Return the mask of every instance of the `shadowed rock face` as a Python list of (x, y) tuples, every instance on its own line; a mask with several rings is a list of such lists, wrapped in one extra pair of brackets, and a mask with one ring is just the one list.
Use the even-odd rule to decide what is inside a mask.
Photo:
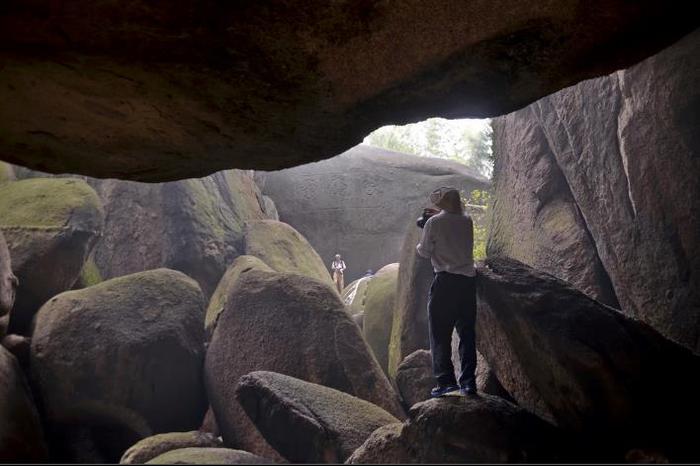
[(486, 268), (479, 268), (477, 283), (478, 297), (477, 344), (504, 386), (523, 407), (539, 415), (553, 418), (559, 427), (578, 434), (591, 449), (590, 454), (603, 458), (618, 458), (631, 448), (659, 448), (673, 461), (697, 460), (698, 455), (692, 435), (685, 426), (694, 422), (700, 412), (697, 394), (700, 389), (700, 359), (687, 349), (665, 338), (645, 323), (628, 318), (621, 313), (586, 296), (565, 282), (513, 260), (488, 259)]
[(334, 389), (273, 372), (255, 371), (241, 378), (236, 390), (236, 396), (248, 415), (269, 443), (288, 460), (293, 463), (341, 463), (361, 445), (373, 431), (382, 426), (399, 422), (396, 418), (376, 405)]
[(137, 0), (126, 4), (102, 0), (59, 2), (41, 0), (29, 3), (14, 0), (3, 3), (0, 21), (0, 61), (0, 158), (50, 172), (71, 172), (95, 176), (154, 181), (200, 176), (229, 167), (269, 169), (280, 168), (332, 156), (358, 143), (365, 134), (382, 124), (415, 121), (431, 116), (490, 116), (509, 112), (574, 82), (630, 65), (678, 39), (697, 25), (690, 3), (562, 0), (556, 1), (485, 0), (468, 2), (413, 1), (397, 3), (373, 1), (311, 2), (296, 0), (281, 2), (223, 2), (184, 0), (163, 4)]
[(603, 302), (614, 304), (601, 284), (609, 280), (623, 313), (643, 320), (668, 337), (696, 351), (700, 349), (700, 134), (697, 127), (700, 110), (700, 30), (633, 67), (601, 78), (586, 81), (542, 99), (520, 111), (494, 120), (495, 180), (494, 226), (488, 249), (489, 255), (509, 255), (562, 278)]
[[(12, 271), (10, 254), (5, 240), (2, 231), (0, 231), (0, 317), (2, 317), (9, 313), (14, 303), (16, 290), (18, 282)], [(0, 337), (2, 337), (1, 332)]]
[(38, 311), (31, 347), (31, 372), (42, 402), (44, 418), (49, 428), (53, 459), (60, 461), (95, 462), (117, 462), (127, 448), (142, 438), (156, 433), (189, 430), (198, 427), (207, 406), (201, 375), (204, 349), (204, 302), (200, 288), (195, 281), (181, 273), (166, 269), (157, 269), (112, 279), (85, 289), (66, 292), (52, 298)]
[(326, 267), (330, 266), (335, 254), (340, 253), (346, 263), (345, 283), (360, 277), (369, 269), (375, 272), (386, 264), (398, 261), (407, 226), (415, 230), (415, 220), (429, 203), (428, 194), (439, 186), (453, 186), (468, 192), (474, 189), (485, 189), (490, 185), (488, 181), (464, 165), (452, 161), (428, 158), (386, 150), (361, 144), (332, 159), (279, 171), (266, 173), (256, 172), (256, 179), (263, 192), (275, 201), (281, 220), (291, 225), (306, 237), (322, 258)]
[(488, 395), (473, 396), (448, 396), (418, 403), (409, 410), (409, 420), (402, 424), (390, 424), (377, 429), (353, 454), (346, 462), (350, 464), (411, 463), (439, 464), (444, 463), (480, 463), (549, 462), (561, 456), (563, 436), (552, 426), (527, 411), (499, 398)]
[(0, 346), (0, 462), (6, 463), (19, 462), (42, 462), (47, 460), (47, 450), (44, 441), (40, 419), (31, 396), (30, 389), (21, 370), (20, 365), (12, 354), (2, 346)]

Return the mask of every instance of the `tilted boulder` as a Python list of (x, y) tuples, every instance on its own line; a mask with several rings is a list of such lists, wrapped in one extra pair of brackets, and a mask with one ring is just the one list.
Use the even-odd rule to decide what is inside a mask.
[(384, 372), (388, 373), (388, 362), (389, 344), (392, 331), (393, 317), (397, 291), (397, 284), (399, 272), (399, 263), (385, 265), (379, 270), (367, 285), (365, 305), (364, 304), (363, 334)]
[(236, 450), (225, 448), (203, 448), (191, 447), (168, 451), (158, 456), (147, 462), (146, 464), (219, 464), (223, 465), (242, 464), (270, 464), (275, 463), (269, 459), (261, 457), (242, 450)]
[(100, 461), (117, 462), (128, 447), (140, 439), (156, 433), (191, 430), (198, 427), (206, 407), (201, 371), (204, 349), (204, 305), (201, 291), (195, 281), (181, 273), (166, 269), (158, 269), (112, 279), (85, 289), (66, 292), (51, 299), (38, 311), (31, 346), (31, 369), (50, 429), (49, 436), (60, 460)]
[(219, 316), (226, 306), (226, 302), (231, 290), (236, 284), (239, 278), (244, 274), (252, 270), (272, 271), (272, 269), (255, 256), (244, 255), (236, 258), (221, 279), (210, 299), (205, 318), (205, 328), (208, 340), (210, 338)]
[(10, 181), (16, 180), (13, 167), (10, 163), (0, 162), (0, 183), (4, 183)]
[(19, 280), (16, 298), (10, 321), (10, 333), (28, 334), (31, 320), (41, 305), (53, 296), (72, 287), (80, 274), (84, 263), (102, 230), (104, 214), (99, 197), (84, 181), (72, 178), (48, 179), (37, 178), (10, 182), (0, 185), (0, 229), (4, 234), (11, 255), (13, 271)]
[(254, 256), (258, 258), (275, 271), (297, 273), (318, 279), (329, 284), (333, 283), (330, 273), (317, 253), (305, 238), (291, 226), (282, 222), (271, 220), (261, 220), (247, 224), (245, 230), (245, 254)]
[(47, 450), (43, 435), (41, 422), (31, 395), (30, 388), (16, 359), (8, 350), (0, 346), (0, 462), (9, 463), (43, 462), (47, 460)]
[(326, 283), (301, 275), (253, 270), (243, 275), (227, 297), (225, 309), (221, 314), (207, 352), (205, 367), (205, 379), (209, 399), (226, 445), (258, 453), (266, 452), (268, 457), (273, 449), (269, 447), (236, 400), (235, 387), (242, 376), (257, 370), (273, 371), (336, 389), (373, 403), (400, 418), (404, 416), (398, 397), (372, 355), (357, 326), (346, 311), (337, 293)]
[(191, 431), (187, 432), (174, 432), (159, 434), (142, 439), (127, 450), (121, 458), (120, 464), (143, 464), (169, 451), (185, 448), (219, 448), (223, 446), (221, 440), (214, 436), (208, 433), (197, 431)]
[[(13, 306), (18, 282), (12, 271), (11, 257), (2, 231), (0, 229), (0, 318), (8, 314)], [(0, 339), (4, 335), (0, 332)]]
[(274, 199), (282, 221), (287, 222), (300, 232), (318, 252), (325, 264), (330, 264), (336, 253), (341, 253), (347, 266), (345, 273), (346, 283), (361, 277), (370, 269), (375, 271), (387, 264), (399, 261), (408, 221), (412, 220), (411, 228), (416, 229), (415, 220), (429, 203), (428, 194), (439, 186), (454, 186), (468, 193), (475, 189), (486, 189), (489, 185), (488, 180), (464, 165), (453, 161), (402, 153), (362, 144), (330, 159), (273, 172), (256, 172), (256, 177), (264, 193)]
[(373, 404), (337, 390), (273, 372), (256, 371), (242, 377), (236, 390), (236, 396), (243, 408), (270, 445), (292, 463), (341, 463), (359, 447), (373, 431), (384, 425), (399, 422), (397, 418)]
[(210, 296), (233, 259), (242, 253), (243, 230), (245, 222), (266, 218), (263, 208), (262, 197), (250, 174), (239, 170), (227, 170), (203, 178), (156, 184), (140, 183), (116, 180), (89, 180), (103, 200), (106, 212), (105, 233), (94, 249), (94, 265), (103, 279), (110, 278), (162, 267), (181, 271), (198, 282), (205, 296)]
[(500, 398), (488, 395), (473, 396), (451, 396), (425, 401), (414, 405), (409, 412), (409, 420), (402, 424), (393, 424), (378, 429), (352, 455), (345, 463), (352, 464), (391, 463), (480, 463), (547, 462), (560, 458), (563, 437), (553, 426), (522, 409)]
[(395, 311), (390, 341), (388, 367), (390, 377), (395, 378), (399, 364), (410, 354), (417, 350), (429, 348), (428, 321), (427, 308), (428, 296), (433, 277), (433, 268), (429, 259), (425, 259), (417, 254), (416, 247), (420, 240), (423, 230), (415, 225), (414, 218), (409, 223), (403, 243), (401, 254)]
[[(477, 323), (478, 346), (507, 390), (524, 407), (540, 415), (551, 416), (560, 427), (586, 439), (592, 451), (599, 451), (602, 458), (616, 460), (628, 449), (658, 447), (673, 461), (698, 460), (695, 438), (685, 426), (700, 414), (697, 394), (700, 389), (700, 358), (685, 348), (665, 338), (646, 324), (632, 319), (588, 297), (565, 282), (513, 260), (492, 258), (486, 261), (487, 267), (480, 269), (477, 282), (479, 305)], [(533, 400), (540, 400), (548, 411), (543, 414)]]

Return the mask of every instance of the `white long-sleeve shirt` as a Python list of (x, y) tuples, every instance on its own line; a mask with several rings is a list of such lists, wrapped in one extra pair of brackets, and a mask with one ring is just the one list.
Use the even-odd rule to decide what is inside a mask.
[(422, 238), (417, 247), (418, 254), (426, 258), (430, 258), (435, 272), (446, 272), (468, 276), (476, 276), (473, 258), (473, 221), (468, 215), (450, 213), (443, 210), (429, 219), (424, 225)]

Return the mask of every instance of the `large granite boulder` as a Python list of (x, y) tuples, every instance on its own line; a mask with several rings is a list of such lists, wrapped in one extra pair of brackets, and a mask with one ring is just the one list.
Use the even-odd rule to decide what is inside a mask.
[(429, 349), (427, 304), (430, 287), (433, 279), (433, 268), (429, 259), (425, 259), (417, 254), (416, 247), (420, 240), (423, 230), (415, 226), (415, 220), (411, 220), (408, 224), (402, 246), (400, 262), (396, 302), (389, 348), (388, 370), (391, 377), (395, 377), (400, 363), (409, 355), (418, 349)]
[(269, 443), (288, 460), (293, 463), (342, 463), (379, 427), (400, 421), (384, 410), (373, 404), (337, 390), (273, 372), (256, 371), (242, 377), (236, 390), (237, 398), (250, 418)]
[(226, 308), (226, 302), (231, 291), (241, 276), (249, 271), (254, 270), (272, 271), (272, 269), (255, 256), (244, 255), (236, 258), (224, 274), (211, 297), (206, 311), (205, 320), (205, 328), (208, 340), (210, 339), (217, 321), (221, 313)]
[(47, 460), (47, 450), (43, 435), (41, 422), (33, 401), (29, 386), (26, 381), (19, 364), (13, 355), (0, 345), (0, 463), (17, 463), (42, 462)]
[(438, 399), (433, 399), (416, 404), (409, 412), (409, 419), (406, 423), (384, 426), (373, 433), (361, 447), (357, 449), (346, 462), (350, 464), (395, 463), (501, 463), (524, 462), (549, 462), (561, 457), (563, 436), (551, 425), (522, 409), (502, 399), (488, 395), (474, 396), (449, 396)]
[(270, 464), (274, 463), (270, 459), (261, 457), (242, 450), (236, 450), (225, 448), (213, 448), (189, 447), (169, 451), (158, 456), (147, 462), (146, 464), (161, 464), (165, 465), (176, 464), (191, 464), (195, 465), (210, 464), (232, 465), (237, 464)]
[[(12, 271), (12, 267), (10, 253), (2, 232), (0, 229), (0, 318), (8, 314), (12, 308), (14, 303), (18, 281)], [(2, 333), (0, 333), (0, 338), (2, 338)]]
[[(645, 323), (630, 318), (588, 297), (566, 282), (513, 260), (489, 258), (486, 268), (479, 269), (478, 283), (477, 345), (507, 390), (524, 408), (544, 416), (551, 416), (560, 427), (583, 438), (592, 451), (601, 452), (601, 459), (620, 460), (623, 453), (633, 448), (660, 448), (666, 456), (676, 461), (698, 460), (694, 434), (685, 427), (700, 415), (700, 403), (696, 400), (700, 385), (700, 358), (687, 349), (665, 338)], [(543, 414), (539, 407), (540, 402), (547, 409)]]
[[(500, 167), (511, 173), (497, 175), (496, 199), (504, 194), (526, 205), (516, 215), (512, 209), (503, 209), (499, 227), (493, 230), (492, 245), (509, 243), (509, 236), (518, 241), (519, 230), (526, 237), (535, 222), (548, 221), (545, 230), (567, 233), (552, 237), (573, 245), (578, 237), (591, 239), (564, 250), (553, 248), (549, 238), (542, 244), (529, 242), (537, 261), (527, 261), (590, 292), (590, 287), (575, 277), (576, 266), (570, 261), (597, 255), (624, 313), (647, 322), (663, 334), (697, 352), (700, 348), (700, 172), (697, 154), (700, 149), (696, 116), (700, 110), (700, 89), (695, 85), (700, 75), (700, 32), (696, 31), (670, 47), (634, 66), (602, 78), (583, 82), (540, 100), (524, 109), (495, 122), (495, 158), (509, 157), (502, 152), (521, 147), (526, 165), (520, 166), (515, 157)], [(560, 171), (568, 187), (539, 193), (541, 202), (530, 191), (533, 181), (507, 182), (527, 176), (535, 179), (526, 169), (536, 153), (541, 151), (552, 171)], [(570, 204), (573, 199), (580, 214), (548, 219), (548, 206)], [(595, 263), (589, 260), (580, 273), (592, 277), (603, 272)], [(543, 210), (531, 219), (527, 214), (541, 204)], [(525, 128), (539, 133), (531, 138)], [(498, 248), (490, 248), (489, 254), (499, 253)], [(513, 248), (504, 248), (503, 253), (510, 254)], [(524, 261), (529, 254), (517, 254)], [(499, 211), (497, 200), (493, 213)], [(499, 176), (507, 183), (498, 183)]]
[(371, 280), (367, 286), (363, 320), (363, 334), (383, 370), (387, 373), (388, 364), (389, 341), (391, 336), (399, 270), (399, 263), (394, 263), (382, 267)]
[(257, 370), (273, 371), (336, 389), (373, 403), (400, 418), (404, 415), (399, 400), (373, 356), (359, 329), (346, 311), (337, 293), (326, 283), (301, 275), (253, 270), (241, 276), (227, 298), (225, 308), (220, 316), (207, 352), (205, 367), (205, 379), (210, 401), (225, 443), (229, 446), (243, 449), (269, 457), (274, 453), (248, 418), (235, 397), (235, 388), (242, 376)]
[(275, 271), (282, 272), (297, 273), (318, 279), (329, 284), (333, 283), (330, 273), (317, 253), (302, 234), (301, 234), (290, 225), (283, 222), (272, 220), (263, 220), (248, 223), (245, 229), (244, 248), (245, 254), (257, 257)]
[(164, 433), (145, 438), (130, 447), (120, 459), (120, 464), (143, 464), (169, 451), (185, 448), (221, 448), (223, 445), (221, 440), (209, 433), (197, 431), (189, 431), (187, 432), (176, 432)]
[(282, 221), (287, 222), (305, 236), (327, 264), (331, 263), (335, 254), (340, 252), (348, 268), (345, 273), (346, 283), (362, 276), (369, 269), (375, 271), (386, 264), (399, 261), (401, 245), (405, 235), (407, 222), (411, 219), (415, 229), (415, 220), (428, 204), (428, 194), (437, 187), (451, 185), (469, 192), (474, 189), (484, 189), (489, 185), (488, 181), (464, 165), (451, 161), (394, 152), (362, 144), (332, 159), (275, 172), (256, 172), (256, 178), (264, 193), (274, 199)]
[(6, 160), (48, 171), (80, 173), (98, 177), (156, 181), (202, 176), (228, 167), (274, 169), (331, 157), (356, 144), (372, 130), (384, 124), (412, 122), (436, 115), (448, 117), (491, 116), (510, 112), (572, 83), (628, 66), (664, 47), (698, 26), (692, 2), (658, 2), (598, 1), (584, 5), (574, 0), (560, 2), (504, 0), (469, 2), (315, 2), (297, 1), (274, 3), (177, 1), (168, 5), (137, 0), (125, 4), (102, 0), (37, 1), (28, 5), (23, 2), (6, 3), (0, 22), (1, 61), (0, 86), (0, 152)]
[(51, 299), (38, 311), (31, 346), (31, 370), (50, 430), (49, 435), (56, 461), (79, 461), (116, 462), (128, 447), (140, 439), (156, 433), (191, 430), (198, 427), (206, 407), (201, 371), (203, 356), (204, 304), (201, 290), (195, 281), (181, 273), (166, 269), (157, 269), (108, 280), (92, 287), (63, 293)]
[(139, 183), (115, 180), (89, 180), (103, 200), (106, 214), (104, 233), (94, 250), (94, 264), (102, 280), (161, 267), (179, 270), (196, 280), (206, 296), (210, 296), (233, 259), (242, 253), (243, 228), (246, 222), (266, 218), (260, 193), (250, 174), (237, 170), (228, 170), (204, 178), (157, 184)]
[(31, 320), (41, 305), (54, 295), (73, 287), (96, 240), (102, 232), (103, 220), (103, 211), (99, 198), (91, 187), (82, 180), (72, 178), (42, 179), (37, 178), (10, 182), (0, 185), (0, 229), (4, 234), (12, 261), (12, 268), (19, 281), (15, 302), (10, 321), (10, 332), (25, 334), (29, 333)]
[(533, 110), (529, 108), (493, 120), (495, 162), (493, 182), (494, 198), (491, 208), (490, 234), (487, 248), (489, 255), (511, 257), (538, 269), (545, 270), (571, 283), (589, 296), (611, 306), (619, 307), (609, 277), (598, 256), (595, 244), (570, 190), (569, 186), (556, 161), (540, 125), (533, 116), (528, 116)]

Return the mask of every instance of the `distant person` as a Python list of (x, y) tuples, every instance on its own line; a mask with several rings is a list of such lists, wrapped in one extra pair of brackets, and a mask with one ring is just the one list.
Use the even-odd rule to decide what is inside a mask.
[[(437, 381), (437, 386), (431, 390), (431, 397), (439, 397), (458, 390), (465, 395), (476, 395), (476, 363), (475, 330), (476, 311), (475, 272), (473, 257), (473, 223), (471, 217), (465, 214), (459, 192), (456, 188), (442, 187), (432, 192), (429, 199), (439, 210), (426, 208), (416, 224), (423, 229), (422, 237), (417, 247), (418, 254), (431, 260), (434, 271), (434, 277), (430, 291), (428, 305), (430, 343), (433, 373)], [(459, 350), (461, 364), (459, 380), (455, 379), (454, 368), (451, 360), (452, 350), (451, 346), (453, 329), (456, 329), (460, 339)]]
[(336, 254), (334, 259), (331, 264), (331, 268), (333, 275), (333, 279), (339, 294), (342, 294), (344, 286), (344, 272), (346, 269), (346, 264), (342, 259), (340, 254)]

